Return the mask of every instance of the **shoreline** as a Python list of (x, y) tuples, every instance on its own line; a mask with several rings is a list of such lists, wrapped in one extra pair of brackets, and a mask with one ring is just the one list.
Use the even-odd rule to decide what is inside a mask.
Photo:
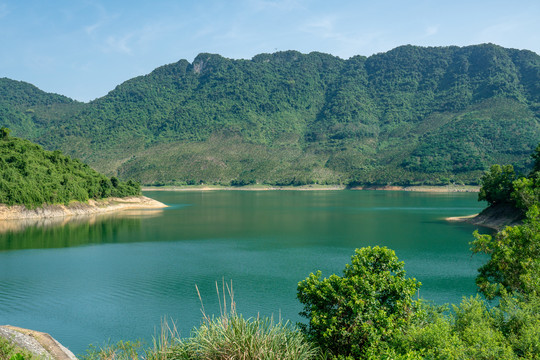
[(509, 205), (501, 205), (499, 206), (492, 206), (485, 209), (481, 212), (482, 213), (466, 216), (451, 217), (444, 219), (450, 222), (463, 222), (478, 226), (486, 227), (498, 231), (502, 230), (507, 226), (513, 226), (521, 224), (525, 216), (513, 207)]
[(480, 213), (475, 214), (462, 216), (450, 217), (445, 218), (444, 220), (451, 223), (465, 223), (486, 228), (496, 231), (500, 231), (505, 225), (505, 223), (499, 219), (480, 219)]
[(252, 185), (237, 187), (233, 186), (211, 185), (183, 185), (179, 186), (171, 185), (167, 186), (143, 186), (141, 191), (221, 191), (225, 190), (230, 191), (325, 191), (348, 190), (395, 191), (421, 192), (438, 193), (478, 192), (479, 192), (479, 186), (465, 185), (425, 186), (366, 186), (348, 187), (344, 185), (313, 185), (291, 186)]
[(477, 217), (480, 214), (478, 213), (475, 214), (462, 216), (450, 217), (446, 217), (445, 220), (451, 222), (469, 222), (473, 219)]
[(96, 200), (90, 199), (87, 203), (77, 202), (73, 202), (68, 205), (59, 204), (53, 205), (46, 205), (42, 207), (33, 209), (29, 209), (22, 205), (18, 205), (8, 206), (4, 204), (0, 204), (0, 221), (7, 220), (22, 220), (37, 219), (60, 218), (94, 215), (133, 209), (160, 209), (168, 206), (156, 200), (143, 196), (131, 196), (123, 198), (111, 198)]

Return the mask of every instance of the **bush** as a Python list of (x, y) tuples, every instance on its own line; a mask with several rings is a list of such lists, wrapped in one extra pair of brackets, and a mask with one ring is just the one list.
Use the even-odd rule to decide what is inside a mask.
[(476, 282), (481, 292), (489, 299), (499, 296), (505, 292), (520, 294), (540, 293), (540, 211), (537, 206), (532, 206), (527, 213), (527, 217), (522, 225), (509, 226), (497, 233), (494, 237), (487, 234), (480, 234), (476, 231), (474, 235), (476, 239), (472, 243), (472, 252), (477, 253), (482, 252), (490, 255), (488, 262), (480, 268)]
[(404, 263), (399, 261), (393, 250), (382, 247), (357, 249), (351, 260), (351, 265), (346, 265), (343, 276), (332, 275), (328, 278), (321, 279), (320, 271), (310, 276), (298, 284), (298, 299), (305, 307), (300, 314), (309, 320), (309, 325), (299, 324), (308, 339), (320, 346), (322, 350), (331, 352), (334, 356), (351, 356), (360, 358), (389, 342), (407, 327), (412, 317), (415, 304), (413, 297), (421, 284), (414, 279), (405, 279)]

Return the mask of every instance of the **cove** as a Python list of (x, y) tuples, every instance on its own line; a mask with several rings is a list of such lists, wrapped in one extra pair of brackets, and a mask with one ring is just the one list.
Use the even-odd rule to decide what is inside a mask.
[(220, 314), (215, 282), (232, 281), (238, 311), (247, 317), (265, 315), (295, 322), (303, 320), (297, 314), (302, 309), (296, 298), (296, 284), (318, 269), (325, 275), (340, 274), (356, 248), (375, 245), (391, 247), (405, 264), (407, 275), (423, 282), (418, 295), (439, 304), (459, 302), (462, 297), (476, 294), (475, 282), (476, 270), (487, 259), (470, 253), (468, 244), (476, 227), (468, 224), (445, 222), (444, 217), (466, 215), (478, 212), (486, 205), (477, 201), (477, 193), (431, 193), (363, 191), (201, 191), (197, 192), (144, 192), (148, 196), (171, 206), (161, 211), (126, 212), (56, 224), (36, 224), (20, 229), (8, 229), (0, 234), (0, 323), (48, 332), (76, 354), (81, 354), (91, 344), (141, 339), (151, 344), (152, 336), (157, 335), (162, 317), (174, 320), (182, 336), (188, 336), (191, 329), (201, 322), (200, 304), (195, 287), (199, 287), (207, 313)]

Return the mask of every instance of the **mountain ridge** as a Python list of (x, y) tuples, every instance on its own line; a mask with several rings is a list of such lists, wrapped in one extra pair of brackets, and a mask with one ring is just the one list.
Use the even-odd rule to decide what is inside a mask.
[(491, 163), (512, 163), (523, 173), (531, 165), (528, 156), (540, 138), (540, 56), (528, 50), (506, 49), (491, 43), (464, 47), (422, 47), (407, 45), (367, 57), (358, 55), (345, 60), (328, 54), (288, 51), (256, 55), (250, 60), (228, 59), (217, 54), (201, 53), (190, 63), (186, 60), (158, 67), (150, 73), (126, 81), (104, 96), (88, 103), (41, 103), (32, 105), (32, 114), (22, 101), (7, 103), (0, 95), (0, 112), (12, 114), (1, 119), (19, 136), (24, 136), (49, 148), (59, 148), (110, 175), (134, 178), (146, 184), (206, 183), (227, 184), (262, 183), (275, 184), (336, 183), (383, 184), (442, 184), (450, 182), (474, 183)]

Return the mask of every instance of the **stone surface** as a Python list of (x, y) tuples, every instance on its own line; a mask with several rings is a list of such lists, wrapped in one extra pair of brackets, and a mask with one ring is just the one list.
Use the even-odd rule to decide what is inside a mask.
[(74, 354), (49, 335), (49, 334), (32, 330), (20, 328), (8, 325), (0, 326), (0, 337), (6, 338), (9, 341), (18, 347), (31, 353), (51, 360), (77, 360)]

